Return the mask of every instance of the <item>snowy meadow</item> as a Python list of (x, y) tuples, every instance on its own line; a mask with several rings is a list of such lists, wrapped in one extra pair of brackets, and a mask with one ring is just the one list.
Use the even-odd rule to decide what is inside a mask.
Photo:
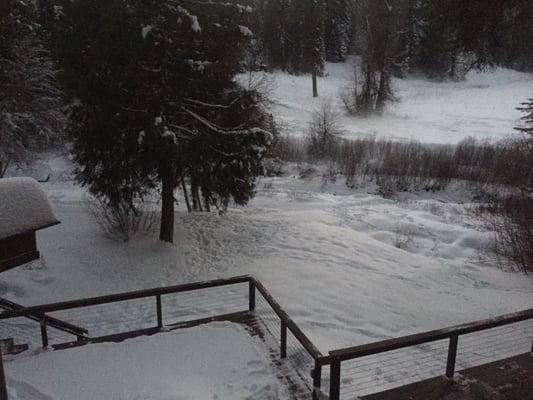
[[(354, 187), (347, 187), (344, 179), (323, 179), (324, 169), (318, 164), (309, 176), (302, 174), (310, 165), (286, 164), (280, 177), (260, 178), (257, 187), (257, 195), (247, 207), (231, 206), (225, 217), (213, 213), (186, 213), (183, 201), (176, 216), (175, 245), (158, 243), (151, 232), (138, 234), (126, 243), (107, 239), (86, 208), (87, 192), (72, 181), (72, 165), (64, 155), (51, 154), (42, 158), (29, 173), (38, 177), (50, 175), (50, 181), (44, 184), (62, 224), (39, 234), (44, 261), (2, 275), (2, 294), (27, 305), (250, 273), (261, 279), (323, 350), (416, 332), (526, 308), (533, 300), (533, 283), (529, 276), (503, 269), (489, 251), (491, 235), (471, 210), (476, 207), (475, 192), (463, 182), (454, 182), (441, 192), (416, 191), (399, 193), (384, 199), (374, 182), (364, 182)], [(440, 95), (430, 95), (435, 110), (457, 107), (451, 100), (460, 96), (495, 104), (502, 99), (494, 94), (530, 89), (531, 77), (504, 69), (478, 75), (472, 73), (466, 82), (438, 84), (414, 79), (403, 81), (405, 98), (392, 105), (381, 123), (392, 128), (410, 112), (418, 115), (428, 98), (416, 98), (417, 86), (440, 88)], [(284, 133), (301, 135), (313, 103), (297, 100), (307, 98), (308, 78), (275, 74), (274, 114), (284, 128)], [(514, 108), (508, 107), (498, 118), (500, 125), (488, 127), (487, 138), (501, 138), (510, 132), (518, 117)], [(458, 131), (452, 140), (457, 141), (470, 135), (472, 126), (483, 115), (473, 116), (468, 123), (453, 114), (439, 113)], [(342, 80), (334, 75), (347, 66), (329, 65), (330, 75), (318, 82), (332, 94), (339, 90)], [(371, 121), (345, 117), (351, 135)], [(445, 128), (436, 123), (427, 141), (434, 142)], [(408, 137), (409, 128), (398, 126), (404, 132), (395, 138)], [(389, 137), (391, 131), (385, 130), (378, 136)], [(281, 112), (290, 103), (291, 111)], [(482, 86), (473, 89), (473, 81)]]

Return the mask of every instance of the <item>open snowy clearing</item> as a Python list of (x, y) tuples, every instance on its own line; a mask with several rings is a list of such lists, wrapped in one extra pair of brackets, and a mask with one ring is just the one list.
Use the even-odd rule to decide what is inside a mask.
[[(460, 142), (466, 137), (474, 137), (478, 139), (496, 140), (518, 134), (512, 129), (520, 124), (521, 113), (516, 109), (519, 103), (528, 99), (533, 91), (533, 75), (501, 68), (481, 73), (471, 71), (463, 82), (433, 82), (423, 78), (393, 79), (393, 88), (398, 101), (388, 104), (386, 111), (382, 117), (360, 118), (346, 116), (342, 118), (346, 137), (358, 137), (371, 135), (380, 138), (402, 140), (412, 139), (427, 143), (451, 144)], [(274, 103), (272, 111), (284, 134), (303, 135), (312, 112), (324, 101), (333, 101), (343, 114), (345, 110), (339, 97), (340, 91), (348, 85), (352, 67), (350, 63), (342, 64), (334, 64), (328, 63), (326, 69), (326, 76), (318, 80), (320, 98), (314, 100), (311, 95), (311, 76), (295, 76), (279, 72), (266, 75), (271, 83), (270, 94)]]
[(256, 342), (243, 328), (235, 324), (218, 322), (198, 327), (129, 340), (118, 344), (98, 344), (68, 350), (40, 353), (6, 363), (10, 400), (156, 400), (259, 399), (263, 400), (288, 399), (288, 395), (279, 384), (270, 361)]
[(0, 282), (0, 296), (28, 305), (243, 274), (253, 274), (263, 282), (300, 326), (323, 351), (426, 330), (528, 308), (533, 304), (533, 282), (529, 276), (501, 270), (485, 253), (491, 237), (466, 210), (472, 205), (467, 191), (460, 185), (438, 194), (413, 194), (400, 199), (385, 199), (374, 193), (373, 186), (348, 189), (342, 180), (324, 185), (321, 178), (304, 181), (291, 174), (281, 178), (262, 179), (257, 196), (247, 208), (232, 208), (226, 217), (205, 213), (189, 214), (182, 212), (177, 213), (175, 246), (156, 241), (157, 233), (136, 236), (130, 243), (111, 241), (104, 237), (83, 204), (85, 192), (69, 181), (64, 158), (51, 160), (53, 174), (50, 183), (43, 184), (52, 199), (56, 214), (63, 223), (37, 235), (43, 261), (3, 273)]

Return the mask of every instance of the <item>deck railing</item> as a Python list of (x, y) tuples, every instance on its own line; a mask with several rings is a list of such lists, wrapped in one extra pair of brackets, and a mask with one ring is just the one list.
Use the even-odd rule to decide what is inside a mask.
[[(247, 315), (260, 316), (256, 309), (258, 302), (271, 311), (270, 321), (278, 325), (275, 330), (279, 347), (279, 359), (291, 359), (288, 349), (289, 336), (301, 348), (293, 352), (303, 351), (311, 363), (290, 364), (292, 368), (304, 368), (303, 374), (310, 379), (313, 399), (322, 398), (322, 368), (329, 365), (329, 400), (339, 400), (340, 396), (342, 365), (346, 362), (366, 357), (444, 340), (448, 341), (445, 375), (450, 378), (454, 375), (460, 337), (466, 335), (533, 319), (533, 309), (505, 315), (475, 322), (369, 344), (331, 351), (328, 355), (324, 355), (292, 319), (260, 281), (251, 276), (246, 275), (227, 279), (223, 279), (136, 291), (22, 308), (18, 305), (0, 314), (0, 322), (23, 317), (38, 320), (40, 329), (41, 343), (44, 348), (49, 347), (48, 328), (59, 328), (72, 327), (76, 328), (70, 334), (76, 336), (76, 340), (54, 344), (53, 348), (62, 348), (112, 340), (117, 341), (141, 335), (157, 333), (164, 328), (176, 328), (196, 325), (215, 320), (232, 320)], [(120, 325), (112, 335), (91, 336), (87, 330), (54, 318), (49, 314), (64, 312), (77, 309), (82, 318), (91, 307), (111, 305), (116, 303), (141, 301), (142, 307), (146, 306), (147, 298), (154, 302), (143, 309), (142, 315), (151, 314), (150, 326), (141, 329)], [(186, 293), (193, 294), (209, 290), (209, 289), (237, 287), (218, 295), (218, 299), (221, 303), (226, 303), (225, 296), (231, 294), (238, 297), (239, 301), (233, 305), (232, 313), (219, 312), (204, 318), (169, 323), (165, 323), (165, 316), (176, 318), (173, 308), (181, 305), (187, 308), (189, 304), (194, 305), (198, 299), (184, 303), (182, 298), (172, 298), (173, 295)], [(6, 392), (5, 382), (2, 378), (2, 365), (0, 365), (0, 400), (5, 400), (2, 394)], [(223, 308), (213, 308), (211, 303), (207, 302), (203, 309), (212, 313)], [(211, 294), (206, 298), (212, 302), (216, 297)], [(120, 315), (124, 313), (124, 309), (119, 309)], [(172, 301), (164, 303), (170, 297)]]
[[(182, 326), (190, 326), (208, 322), (215, 319), (221, 319), (234, 317), (244, 312), (253, 312), (256, 308), (256, 299), (258, 294), (272, 310), (279, 320), (281, 334), (279, 338), (280, 358), (284, 360), (287, 356), (287, 331), (291, 333), (314, 361), (314, 367), (312, 371), (307, 371), (312, 380), (317, 393), (320, 387), (321, 375), (321, 369), (326, 359), (322, 354), (284, 310), (260, 281), (250, 276), (240, 276), (238, 277), (149, 289), (48, 304), (26, 307), (16, 307), (0, 313), (0, 320), (7, 320), (24, 317), (38, 320), (40, 328), (41, 344), (44, 349), (50, 346), (48, 331), (51, 326), (55, 328), (58, 320), (50, 316), (51, 313), (63, 312), (76, 309), (83, 310), (95, 306), (110, 305), (115, 303), (151, 299), (155, 299), (154, 316), (154, 326), (146, 328), (116, 332), (111, 335), (99, 336), (90, 336), (87, 330), (83, 329), (84, 335), (79, 335), (78, 329), (70, 333), (76, 336), (76, 341), (59, 343), (53, 345), (52, 347), (58, 349), (86, 344), (111, 340), (118, 341), (145, 334), (152, 334), (161, 330), (165, 326), (177, 327)], [(196, 292), (209, 289), (231, 286), (239, 284), (248, 284), (248, 300), (247, 309), (232, 313), (166, 325), (164, 323), (164, 309), (163, 304), (164, 296), (188, 292)], [(317, 394), (312, 397), (317, 398)]]
[[(408, 336), (376, 342), (374, 343), (341, 349), (329, 352), (331, 364), (330, 369), (330, 386), (329, 390), (330, 400), (339, 400), (341, 391), (341, 373), (342, 363), (364, 357), (443, 340), (449, 340), (445, 372), (446, 377), (451, 378), (454, 376), (459, 340), (460, 336), (496, 328), (516, 323), (533, 319), (533, 309), (528, 309), (523, 311), (474, 322)], [(533, 345), (530, 350), (533, 351)]]

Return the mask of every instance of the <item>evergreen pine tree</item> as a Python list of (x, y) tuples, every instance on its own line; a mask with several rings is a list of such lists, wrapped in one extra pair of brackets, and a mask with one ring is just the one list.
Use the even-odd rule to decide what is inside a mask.
[[(203, 196), (208, 205), (213, 194), (223, 189), (221, 195), (226, 203), (232, 196), (242, 204), (252, 195), (255, 179), (260, 170), (261, 156), (270, 140), (270, 134), (262, 129), (263, 119), (253, 94), (243, 89), (234, 82), (234, 76), (239, 70), (251, 32), (245, 25), (250, 9), (241, 4), (225, 1), (204, 2), (172, 0), (60, 0), (55, 8), (61, 7), (61, 17), (55, 22), (58, 57), (65, 71), (64, 81), (72, 96), (78, 100), (78, 107), (73, 115), (71, 129), (74, 157), (78, 164), (77, 179), (94, 194), (104, 199), (110, 207), (124, 208), (124, 203), (134, 212), (136, 202), (153, 189), (160, 189), (162, 198), (160, 240), (173, 242), (174, 210), (174, 189), (180, 184), (185, 186), (186, 174), (190, 174), (191, 186), (201, 186)], [(227, 175), (223, 188), (217, 180), (222, 174), (212, 174), (209, 183), (193, 174), (198, 171), (206, 171), (206, 165)]]
[(326, 49), (326, 60), (333, 62), (344, 62), (348, 55), (350, 47), (351, 37), (351, 0), (328, 0), (326, 4), (325, 43)]
[(272, 69), (278, 68), (286, 71), (290, 70), (290, 58), (292, 43), (289, 36), (290, 19), (289, 12), (290, 0), (264, 0), (264, 4), (257, 8), (257, 12), (264, 12), (262, 19), (263, 23), (260, 35), (261, 43), (267, 64)]

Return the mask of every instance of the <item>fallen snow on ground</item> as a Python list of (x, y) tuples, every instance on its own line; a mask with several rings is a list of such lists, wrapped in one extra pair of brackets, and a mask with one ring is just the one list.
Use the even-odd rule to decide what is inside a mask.
[[(450, 325), (528, 308), (533, 304), (533, 282), (530, 276), (501, 270), (487, 254), (490, 238), (468, 211), (473, 205), (469, 192), (459, 183), (443, 193), (427, 193), (406, 195), (393, 199), (383, 199), (370, 184), (354, 189), (347, 188), (342, 179), (324, 184), (321, 177), (306, 181), (290, 174), (284, 177), (264, 179), (259, 183), (258, 196), (245, 208), (233, 207), (224, 218), (215, 214), (178, 212), (176, 216), (175, 245), (158, 242), (156, 233), (139, 235), (128, 243), (111, 241), (103, 236), (83, 204), (84, 191), (67, 180), (57, 179), (44, 184), (62, 224), (39, 233), (38, 242), (43, 261), (2, 273), (0, 280), (0, 296), (27, 305), (250, 273), (260, 278), (302, 328), (323, 351)], [(52, 165), (61, 164), (54, 159)]]
[(231, 323), (213, 323), (203, 326), (129, 340), (118, 344), (96, 344), (68, 350), (43, 352), (33, 356), (20, 358), (5, 364), (10, 393), (8, 398), (16, 400), (195, 400), (217, 399), (222, 400), (249, 399), (273, 400), (290, 398), (278, 383), (270, 361), (256, 342), (242, 327)]
[[(336, 182), (324, 182), (321, 176), (303, 181), (293, 169), (281, 177), (260, 180), (257, 197), (245, 208), (231, 206), (226, 217), (205, 213), (187, 214), (182, 206), (176, 214), (175, 245), (158, 242), (156, 232), (140, 234), (127, 243), (107, 240), (85, 207), (86, 192), (72, 183), (72, 167), (64, 156), (47, 155), (30, 170), (12, 173), (50, 180), (43, 185), (62, 224), (38, 233), (38, 244), (43, 260), (2, 273), (0, 277), (0, 296), (25, 305), (37, 304), (251, 273), (260, 279), (308, 336), (323, 351), (438, 328), (529, 308), (533, 305), (533, 278), (503, 270), (488, 255), (490, 236), (467, 209), (474, 206), (471, 192), (458, 182), (444, 192), (403, 194), (391, 199), (380, 197), (371, 183), (350, 190), (340, 176)], [(69, 373), (64, 382), (81, 382), (88, 387), (127, 390), (129, 395), (117, 398), (167, 400), (169, 391), (179, 390), (185, 396), (199, 394), (185, 392), (201, 379), (206, 382), (205, 391), (193, 398), (207, 398), (216, 393), (221, 398), (279, 398), (284, 394), (275, 392), (275, 381), (245, 333), (223, 324), (184, 332), (126, 342), (118, 345), (98, 345), (72, 351), (39, 354), (7, 363), (11, 391), (17, 391), (18, 400), (82, 399), (78, 392), (59, 394), (58, 374)], [(533, 76), (500, 69), (484, 74), (471, 73), (463, 83), (437, 83), (414, 79), (394, 81), (400, 101), (390, 105), (384, 117), (367, 119), (343, 118), (347, 137), (370, 135), (398, 139), (413, 139), (433, 143), (455, 143), (467, 136), (497, 140), (510, 134), (520, 115), (514, 108), (533, 88)], [(309, 95), (310, 78), (275, 73), (273, 112), (287, 134), (302, 135), (312, 110), (327, 96), (338, 102), (337, 95), (347, 73), (345, 64), (328, 65), (328, 76), (320, 80), (321, 99), (313, 100)], [(207, 363), (205, 354), (232, 349), (234, 339), (244, 346), (235, 355), (236, 370), (219, 369), (221, 356)], [(115, 311), (129, 318), (128, 323), (153, 324), (154, 308), (135, 310), (135, 304)], [(85, 372), (84, 366), (102, 360), (108, 369), (124, 365), (127, 371), (114, 375), (98, 369)], [(89, 321), (97, 326), (116, 323), (106, 320), (106, 313), (93, 310)], [(161, 391), (147, 396), (147, 386)], [(191, 356), (205, 341), (207, 348)], [(153, 350), (159, 359), (145, 355)], [(87, 390), (87, 399), (98, 399)], [(39, 327), (35, 324), (35, 335), (38, 341)], [(178, 363), (178, 354), (188, 362)]]
[[(393, 87), (397, 101), (389, 104), (385, 113), (382, 117), (360, 118), (345, 116), (342, 120), (347, 137), (373, 136), (401, 140), (415, 139), (421, 142), (450, 144), (459, 142), (466, 137), (494, 140), (517, 134), (512, 128), (519, 125), (521, 113), (516, 109), (522, 101), (527, 100), (533, 91), (533, 75), (502, 68), (480, 73), (473, 71), (468, 74), (464, 82), (433, 82), (423, 78), (393, 79)], [(329, 64), (326, 68), (326, 76), (318, 80), (320, 98), (312, 99), (311, 76), (296, 76), (278, 72), (266, 75), (270, 84), (271, 96), (274, 102), (272, 113), (279, 122), (284, 133), (294, 135), (304, 134), (312, 112), (324, 101), (332, 101), (343, 113), (344, 111), (339, 95), (340, 91), (345, 88), (352, 72), (350, 63), (342, 64)]]

